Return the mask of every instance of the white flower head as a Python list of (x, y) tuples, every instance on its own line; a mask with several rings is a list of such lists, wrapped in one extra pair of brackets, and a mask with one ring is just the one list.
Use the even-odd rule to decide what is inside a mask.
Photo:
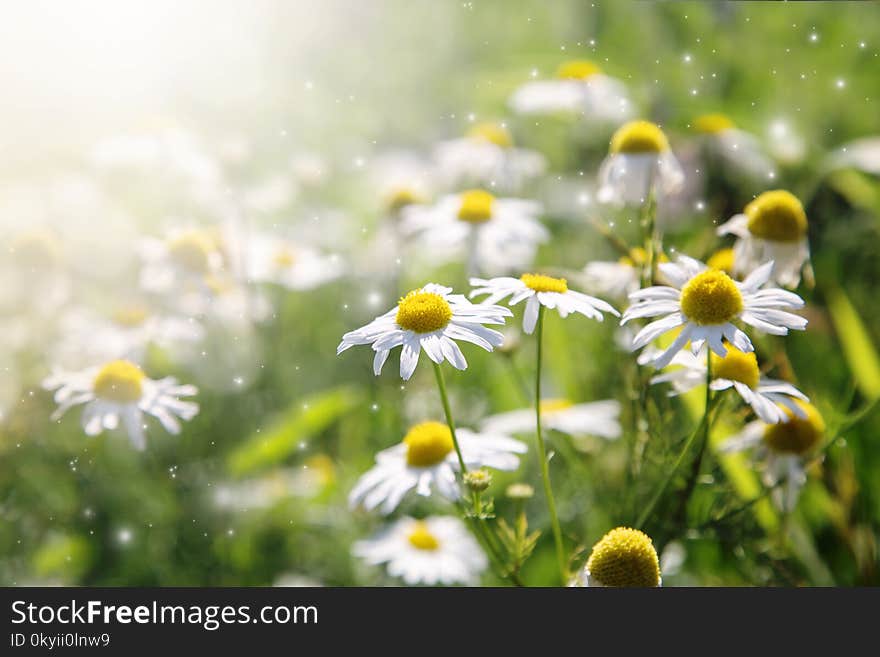
[(773, 190), (761, 194), (747, 205), (742, 214), (736, 215), (718, 228), (719, 235), (731, 234), (737, 237), (734, 247), (734, 272), (740, 276), (751, 271), (763, 262), (774, 260), (775, 266), (771, 280), (785, 287), (794, 288), (800, 283), (801, 272), (810, 255), (807, 233), (807, 218), (802, 204), (794, 195), (784, 190)]
[(619, 316), (618, 312), (607, 303), (599, 299), (569, 289), (566, 279), (539, 274), (527, 273), (518, 278), (506, 277), (489, 279), (471, 278), (469, 283), (477, 288), (470, 293), (470, 297), (486, 295), (485, 303), (494, 304), (510, 296), (508, 304), (512, 306), (525, 300), (526, 304), (523, 323), (523, 331), (528, 334), (533, 333), (538, 317), (540, 306), (557, 310), (561, 317), (565, 318), (571, 313), (578, 313), (592, 319), (603, 321), (603, 311)]
[(462, 295), (452, 294), (452, 288), (430, 283), (423, 287), (412, 291), (400, 299), (398, 305), (365, 326), (345, 334), (337, 348), (337, 355), (355, 345), (371, 345), (374, 351), (374, 373), (378, 376), (392, 349), (401, 347), (400, 376), (407, 381), (415, 370), (422, 348), (432, 361), (439, 364), (447, 360), (455, 369), (463, 370), (467, 368), (467, 362), (456, 341), (460, 340), (474, 344), (488, 351), (502, 344), (503, 337), (500, 332), (487, 328), (483, 324), (500, 325), (513, 313), (505, 307), (483, 304), (474, 304)]
[(467, 258), (470, 272), (505, 272), (526, 267), (533, 261), (539, 243), (547, 241), (549, 234), (538, 218), (542, 211), (542, 205), (535, 201), (511, 198), (498, 198), (484, 189), (471, 189), (458, 194), (446, 195), (430, 206), (410, 205), (403, 209), (401, 230), (404, 235), (415, 236), (437, 260), (450, 260)]
[[(580, 277), (586, 288), (597, 293), (617, 299), (626, 299), (628, 295), (638, 290), (640, 286), (641, 272), (647, 261), (647, 253), (643, 247), (633, 247), (628, 254), (615, 261), (596, 261), (588, 263), (584, 268)], [(668, 262), (668, 258), (663, 254), (659, 254), (659, 262)], [(658, 273), (657, 279), (663, 283), (662, 276)]]
[(801, 308), (805, 302), (794, 293), (776, 288), (761, 289), (770, 278), (774, 266), (771, 261), (755, 269), (743, 282), (735, 281), (723, 271), (707, 268), (705, 264), (685, 256), (680, 256), (677, 263), (660, 263), (658, 267), (670, 285), (649, 287), (630, 294), (631, 306), (623, 313), (622, 324), (634, 319), (663, 315), (661, 319), (651, 322), (640, 331), (633, 340), (632, 350), (640, 349), (667, 332), (682, 328), (675, 339), (652, 363), (658, 369), (669, 364), (676, 353), (690, 343), (692, 352), (696, 354), (705, 342), (719, 357), (727, 355), (725, 340), (741, 351), (754, 351), (749, 337), (732, 322), (739, 321), (774, 335), (786, 335), (790, 329), (804, 330), (808, 320), (785, 310)]
[(83, 404), (82, 425), (86, 435), (95, 436), (106, 430), (114, 430), (121, 424), (136, 449), (143, 450), (146, 446), (144, 414), (154, 416), (170, 434), (178, 434), (182, 428), (178, 419), (191, 420), (198, 412), (198, 404), (179, 399), (197, 394), (196, 386), (179, 384), (172, 376), (158, 380), (149, 379), (138, 366), (129, 361), (118, 360), (79, 372), (58, 372), (47, 377), (42, 384), (45, 389), (55, 391), (54, 399), (59, 405), (51, 419), (56, 420), (72, 407)]
[(694, 120), (693, 127), (702, 136), (703, 142), (711, 158), (715, 157), (735, 171), (755, 179), (766, 179), (775, 175), (776, 167), (755, 135), (737, 128), (730, 118), (721, 113), (712, 113), (699, 116)]
[[(350, 493), (349, 504), (353, 507), (362, 506), (367, 510), (378, 508), (384, 515), (392, 512), (408, 492), (415, 490), (419, 495), (428, 496), (434, 490), (443, 498), (454, 501), (460, 497), (460, 489), (456, 476), (460, 466), (448, 425), (434, 421), (428, 421), (414, 425), (400, 443), (377, 453), (375, 466), (361, 477)], [(476, 432), (457, 427), (456, 434), (466, 468), (471, 469), (486, 467), (511, 471), (519, 466), (519, 456), (528, 450), (524, 443), (497, 432)]]
[(165, 240), (146, 238), (139, 247), (143, 263), (140, 275), (140, 285), (146, 291), (160, 294), (174, 292), (184, 289), (193, 290), (204, 290), (210, 279), (221, 275), (225, 264), (225, 258), (219, 239), (209, 231), (202, 229), (173, 230)]
[[(542, 423), (545, 427), (574, 437), (597, 436), (612, 440), (618, 438), (622, 432), (619, 417), (621, 409), (620, 403), (615, 400), (604, 400), (577, 404), (563, 398), (557, 399), (542, 399), (541, 406)], [(481, 429), (490, 433), (515, 434), (535, 431), (535, 410), (531, 408), (505, 412), (488, 417), (481, 424)]]
[(583, 60), (576, 60), (563, 63), (558, 69), (556, 78), (529, 81), (518, 88), (509, 100), (509, 106), (515, 113), (527, 115), (539, 115), (568, 114), (581, 117), (588, 121), (604, 123), (625, 120), (631, 116), (633, 107), (625, 86), (621, 81), (604, 74), (595, 63)]
[(280, 285), (290, 290), (300, 291), (313, 289), (339, 278), (345, 270), (342, 260), (337, 254), (325, 255), (314, 249), (277, 236), (267, 235), (250, 235), (248, 241), (246, 264), (249, 280), (261, 283), (271, 283)]
[[(712, 363), (712, 376), (711, 389), (719, 391), (733, 388), (754, 411), (762, 421), (771, 424), (785, 421), (789, 416), (787, 410), (799, 417), (806, 418), (806, 413), (795, 400), (810, 401), (807, 397), (794, 386), (784, 381), (766, 378), (761, 375), (754, 352), (743, 352), (727, 343), (727, 356), (720, 357), (713, 353), (708, 355)], [(704, 347), (698, 356), (686, 351), (677, 352), (670, 364), (681, 368), (655, 376), (651, 380), (652, 384), (670, 382), (674, 388), (670, 395), (682, 394), (705, 383), (707, 351)]]
[(598, 197), (601, 202), (619, 205), (642, 205), (652, 194), (658, 200), (676, 193), (683, 187), (684, 174), (678, 161), (670, 148), (667, 137), (657, 125), (646, 121), (639, 120), (626, 123), (615, 132), (611, 140), (609, 153), (599, 169), (599, 188)]
[(769, 424), (759, 419), (747, 424), (741, 432), (727, 439), (721, 446), (721, 452), (726, 453), (753, 450), (756, 458), (764, 467), (762, 479), (765, 485), (774, 488), (774, 500), (780, 508), (790, 512), (797, 502), (800, 490), (806, 481), (805, 465), (824, 439), (826, 427), (822, 416), (813, 405), (805, 401), (797, 400), (796, 404), (801, 412), (796, 414), (786, 407), (782, 409), (787, 415), (786, 421)]
[(401, 578), (407, 585), (423, 584), (427, 585), (476, 584), (480, 573), (486, 569), (489, 562), (476, 540), (472, 537), (461, 520), (450, 516), (432, 516), (420, 521), (407, 516), (399, 519), (370, 538), (356, 542), (352, 548), (352, 553), (372, 565), (386, 564), (388, 575)]
[(510, 132), (505, 124), (491, 123), (478, 123), (471, 128), (465, 137), (441, 142), (433, 149), (438, 173), (449, 187), (458, 187), (465, 185), (490, 186), (503, 189), (517, 189), (525, 182), (542, 174), (546, 167), (546, 160), (539, 152), (515, 147)]

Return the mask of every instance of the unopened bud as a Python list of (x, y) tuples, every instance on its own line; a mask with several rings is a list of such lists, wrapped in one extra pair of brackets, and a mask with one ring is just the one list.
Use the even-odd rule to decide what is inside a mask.
[(488, 470), (482, 469), (470, 471), (464, 475), (464, 483), (469, 489), (475, 492), (481, 492), (487, 489), (491, 483), (491, 475)]

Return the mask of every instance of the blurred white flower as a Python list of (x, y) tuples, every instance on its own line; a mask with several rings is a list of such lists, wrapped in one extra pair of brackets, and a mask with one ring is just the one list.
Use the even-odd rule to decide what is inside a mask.
[(420, 521), (407, 517), (399, 519), (370, 538), (356, 542), (352, 549), (352, 553), (372, 565), (385, 564), (389, 575), (400, 578), (408, 585), (424, 584), (428, 585), (477, 584), (480, 573), (488, 566), (487, 558), (477, 542), (468, 532), (461, 520), (450, 516), (432, 516)]
[[(543, 426), (576, 438), (586, 436), (598, 436), (608, 439), (617, 439), (622, 431), (619, 419), (621, 407), (617, 400), (605, 400), (578, 404), (566, 399), (543, 399), (541, 403), (541, 416)], [(486, 418), (481, 424), (481, 429), (491, 433), (514, 434), (535, 432), (535, 412), (534, 407), (501, 413)]]
[[(456, 475), (460, 468), (451, 433), (447, 424), (434, 421), (428, 421), (413, 425), (400, 443), (377, 453), (375, 466), (361, 477), (349, 495), (349, 503), (352, 508), (359, 506), (369, 510), (379, 507), (381, 513), (389, 514), (396, 508), (407, 493), (414, 490), (420, 495), (427, 496), (434, 490), (442, 497), (452, 501), (457, 500), (461, 494)], [(463, 428), (456, 428), (456, 435), (465, 465), (469, 470), (487, 467), (511, 471), (519, 467), (519, 455), (527, 452), (527, 445), (496, 431), (479, 433)]]
[(756, 136), (738, 128), (726, 115), (715, 113), (698, 116), (694, 121), (693, 127), (702, 137), (702, 142), (711, 156), (715, 157), (735, 171), (754, 179), (766, 180), (775, 176), (776, 172), (775, 165)]
[(219, 236), (205, 229), (190, 228), (171, 231), (165, 239), (144, 238), (139, 246), (139, 251), (142, 261), (140, 276), (141, 287), (146, 291), (159, 294), (176, 293), (193, 290), (205, 292), (210, 279), (221, 275), (225, 267), (226, 257), (222, 248)]
[(94, 436), (105, 430), (114, 430), (121, 424), (136, 449), (143, 450), (146, 446), (144, 414), (154, 416), (170, 434), (178, 434), (181, 428), (178, 418), (190, 421), (198, 412), (198, 404), (179, 399), (197, 394), (196, 386), (178, 384), (176, 379), (169, 377), (158, 380), (149, 379), (137, 365), (128, 361), (116, 360), (99, 367), (94, 367), (78, 372), (55, 372), (43, 381), (43, 388), (55, 391), (54, 400), (59, 406), (51, 417), (57, 421), (68, 409), (83, 404), (82, 427), (87, 435)]
[(339, 278), (345, 271), (344, 263), (338, 254), (324, 255), (316, 250), (284, 238), (267, 234), (250, 234), (247, 243), (247, 253), (245, 257), (248, 280), (260, 283), (274, 283), (291, 290), (309, 290)]
[(873, 136), (859, 139), (849, 142), (839, 147), (825, 158), (823, 163), (825, 171), (851, 167), (873, 175), (880, 175), (880, 137)]

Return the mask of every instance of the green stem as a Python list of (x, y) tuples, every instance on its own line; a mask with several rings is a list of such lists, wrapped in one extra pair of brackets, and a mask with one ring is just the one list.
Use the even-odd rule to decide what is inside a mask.
[(543, 329), (544, 307), (539, 305), (536, 334), (537, 354), (535, 398), (536, 434), (538, 454), (541, 470), (543, 485), (550, 515), (555, 544), (557, 560), (563, 586), (567, 580), (567, 570), (561, 530), (550, 480), (549, 465), (546, 455), (545, 444), (543, 439), (541, 419), (541, 384)]
[(641, 224), (644, 232), (644, 245), (646, 261), (644, 266), (642, 279), (643, 287), (652, 286), (655, 284), (654, 277), (659, 239), (656, 228), (656, 206), (654, 190), (652, 183), (642, 208)]
[[(672, 467), (655, 493), (648, 504), (639, 516), (635, 524), (635, 528), (642, 528), (677, 473), (698, 436), (708, 436), (709, 419), (712, 401), (710, 384), (711, 380), (711, 354), (707, 358), (706, 388), (705, 409), (700, 422), (688, 438), (683, 448)], [(702, 458), (702, 451), (705, 447), (705, 439), (701, 448), (700, 459)]]
[(465, 464), (456, 434), (455, 425), (448, 398), (444, 377), (440, 365), (432, 361), (438, 387), (447, 423), (450, 430), (453, 443), (459, 462), (462, 478), (468, 471)]

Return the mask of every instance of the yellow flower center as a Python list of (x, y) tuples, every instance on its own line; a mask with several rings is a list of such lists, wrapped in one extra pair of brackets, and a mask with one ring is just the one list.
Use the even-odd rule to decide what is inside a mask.
[(449, 453), (453, 451), (454, 445), (449, 427), (445, 424), (434, 421), (426, 421), (413, 426), (405, 436), (403, 442), (407, 448), (407, 463), (412, 466), (419, 467), (426, 467), (435, 465), (443, 461)]
[(440, 545), (439, 540), (430, 531), (427, 525), (424, 521), (416, 521), (413, 526), (408, 535), (408, 540), (411, 545), (420, 550), (426, 550), (430, 551), (437, 550)]
[(529, 288), (537, 292), (550, 292), (565, 293), (568, 289), (567, 284), (567, 280), (563, 278), (556, 278), (540, 274), (536, 274), (526, 273), (521, 276), (521, 281)]
[(726, 343), (727, 356), (720, 357), (713, 352), (709, 355), (712, 361), (712, 372), (713, 378), (720, 378), (743, 383), (753, 389), (757, 387), (760, 375), (755, 352), (743, 352)]
[(624, 527), (619, 527), (607, 533), (594, 547), (587, 563), (591, 578), (595, 578), (599, 584), (608, 587), (657, 587), (660, 582), (660, 570), (658, 556), (649, 536), (638, 530)]
[(815, 447), (823, 437), (826, 427), (823, 419), (816, 408), (811, 404), (798, 400), (794, 400), (796, 404), (806, 412), (807, 418), (800, 418), (787, 408), (782, 407), (789, 417), (787, 421), (776, 424), (768, 424), (765, 429), (763, 439), (766, 445), (774, 451), (787, 454), (802, 455), (807, 453)]
[(277, 267), (282, 269), (291, 267), (295, 264), (296, 260), (295, 254), (292, 248), (285, 246), (280, 246), (275, 252), (272, 259), (272, 263)]
[(570, 79), (577, 79), (584, 80), (597, 74), (601, 73), (601, 68), (589, 60), (573, 60), (562, 63), (558, 68), (556, 74), (557, 78)]
[(564, 410), (573, 406), (572, 402), (566, 399), (560, 398), (556, 399), (542, 399), (540, 404), (541, 414), (552, 414)]
[(112, 317), (113, 322), (121, 326), (127, 327), (131, 328), (141, 326), (149, 316), (149, 311), (144, 306), (136, 305), (132, 305), (118, 308), (113, 312)]
[(25, 232), (17, 236), (12, 242), (10, 249), (14, 259), (19, 265), (35, 270), (47, 269), (61, 260), (62, 245), (54, 233), (48, 230), (34, 230)]
[(412, 204), (421, 203), (423, 200), (416, 191), (409, 187), (399, 187), (392, 190), (386, 199), (386, 204), (390, 212), (396, 212), (407, 206)]
[[(622, 256), (618, 261), (619, 263), (628, 265), (632, 267), (643, 266), (647, 263), (647, 251), (641, 247), (633, 247), (629, 252), (629, 256)], [(657, 255), (658, 262), (664, 263), (669, 262), (669, 258), (662, 252)]]
[(314, 474), (319, 482), (321, 486), (327, 486), (335, 480), (335, 466), (331, 458), (323, 453), (311, 456), (305, 460), (304, 465), (308, 472)]
[(734, 252), (732, 248), (726, 248), (716, 251), (708, 260), (706, 265), (712, 269), (719, 270), (731, 274), (733, 270), (734, 262)]
[(748, 218), (748, 230), (757, 237), (773, 241), (786, 242), (799, 241), (807, 232), (807, 218), (802, 204), (793, 194), (784, 190), (775, 190), (762, 193), (745, 207), (744, 212)]
[(439, 294), (421, 291), (421, 288), (410, 292), (399, 300), (396, 322), (401, 328), (419, 333), (429, 333), (443, 328), (447, 326), (452, 317), (452, 310), (448, 302)]
[(476, 189), (466, 191), (461, 194), (461, 202), (458, 214), (460, 220), (472, 223), (483, 223), (491, 219), (494, 200), (494, 196), (488, 192)]
[(146, 377), (142, 370), (134, 364), (125, 360), (116, 360), (104, 365), (94, 378), (93, 385), (93, 391), (97, 397), (107, 400), (120, 403), (133, 403), (139, 401), (142, 396), (142, 382)]
[(470, 138), (489, 142), (503, 148), (508, 148), (513, 146), (512, 136), (505, 126), (495, 123), (480, 123), (471, 127), (467, 134)]
[(702, 115), (696, 118), (693, 124), (694, 129), (698, 132), (709, 134), (716, 134), (734, 128), (735, 126), (731, 119), (725, 115), (720, 113), (712, 113)]
[(680, 298), (681, 308), (687, 319), (699, 325), (714, 325), (723, 324), (732, 320), (743, 310), (743, 301), (741, 293), (732, 279), (724, 272), (717, 270), (707, 270), (695, 276), (682, 288)]
[(171, 259), (181, 267), (195, 273), (204, 274), (208, 273), (210, 268), (210, 255), (214, 250), (214, 243), (209, 237), (202, 233), (195, 231), (191, 231), (174, 238), (168, 245), (168, 249)]
[(610, 153), (657, 153), (669, 151), (669, 143), (665, 134), (656, 124), (642, 120), (626, 123), (615, 132), (611, 140)]

